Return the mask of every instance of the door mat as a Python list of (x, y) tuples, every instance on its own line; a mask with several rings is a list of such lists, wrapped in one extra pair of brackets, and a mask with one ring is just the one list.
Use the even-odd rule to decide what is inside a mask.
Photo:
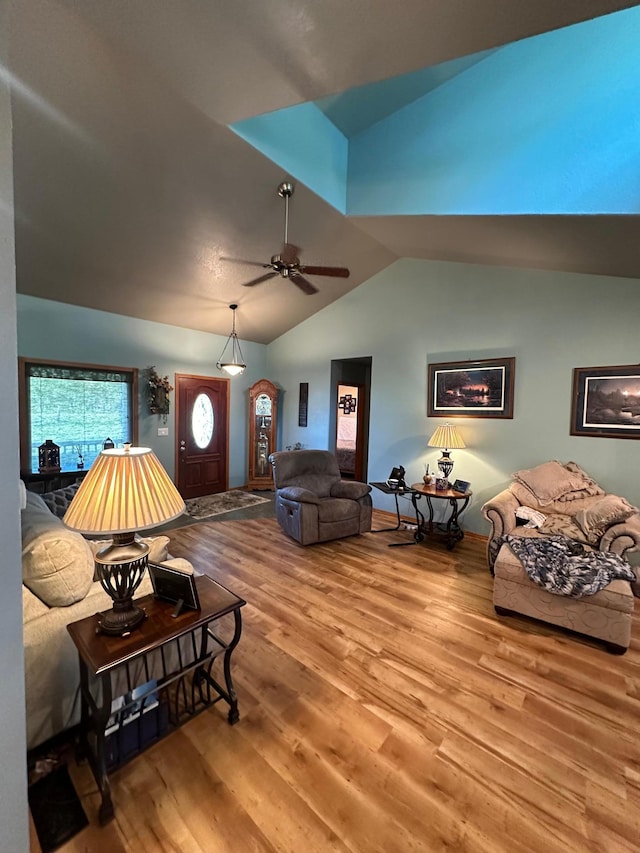
[(88, 820), (72, 782), (66, 765), (62, 764), (28, 788), (28, 800), (34, 824), (43, 853), (52, 853), (75, 835), (88, 824)]
[(258, 504), (267, 503), (270, 499), (239, 490), (229, 491), (186, 500), (186, 513), (196, 519), (203, 519), (240, 509), (244, 509)]

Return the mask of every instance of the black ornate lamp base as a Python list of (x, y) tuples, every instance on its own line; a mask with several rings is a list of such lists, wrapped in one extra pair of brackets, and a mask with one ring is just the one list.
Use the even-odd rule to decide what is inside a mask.
[(123, 636), (127, 635), (147, 617), (144, 610), (134, 605), (132, 599), (128, 599), (128, 601), (121, 601), (115, 602), (113, 609), (105, 612), (99, 620), (98, 625), (99, 632), (115, 636)]
[(438, 460), (437, 464), (442, 473), (444, 478), (448, 479), (454, 466), (454, 462), (450, 457), (450, 452), (446, 450), (442, 450), (442, 457)]
[(143, 578), (148, 562), (148, 545), (135, 540), (135, 534), (114, 534), (112, 543), (97, 553), (95, 560), (101, 585), (114, 601), (113, 608), (102, 614), (98, 624), (98, 631), (115, 636), (123, 636), (128, 634), (145, 619), (145, 613), (133, 603), (133, 595)]

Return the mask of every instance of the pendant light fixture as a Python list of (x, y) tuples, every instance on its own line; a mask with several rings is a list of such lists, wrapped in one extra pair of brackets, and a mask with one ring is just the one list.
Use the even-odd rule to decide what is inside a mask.
[[(236, 376), (242, 374), (246, 368), (239, 341), (236, 333), (235, 324), (235, 312), (237, 308), (237, 304), (232, 304), (228, 307), (233, 311), (233, 326), (232, 331), (218, 360), (216, 365), (219, 370), (223, 370), (231, 376)], [(226, 358), (225, 354), (231, 344), (231, 349)]]

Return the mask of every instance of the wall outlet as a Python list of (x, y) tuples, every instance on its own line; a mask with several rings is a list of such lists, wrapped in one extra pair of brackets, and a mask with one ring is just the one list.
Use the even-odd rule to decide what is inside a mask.
[(158, 429), (158, 436), (167, 436), (169, 435), (169, 431), (168, 427), (161, 427), (159, 428)]

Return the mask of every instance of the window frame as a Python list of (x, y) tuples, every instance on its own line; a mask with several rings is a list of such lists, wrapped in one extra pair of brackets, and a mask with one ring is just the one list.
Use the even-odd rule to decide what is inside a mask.
[(18, 361), (19, 423), (20, 455), (20, 471), (26, 474), (34, 474), (31, 468), (30, 411), (29, 377), (27, 370), (28, 365), (60, 367), (75, 370), (94, 370), (111, 371), (130, 374), (132, 378), (131, 385), (131, 416), (132, 442), (134, 446), (138, 444), (139, 401), (138, 392), (138, 368), (127, 367), (79, 362), (74, 362), (19, 356)]

